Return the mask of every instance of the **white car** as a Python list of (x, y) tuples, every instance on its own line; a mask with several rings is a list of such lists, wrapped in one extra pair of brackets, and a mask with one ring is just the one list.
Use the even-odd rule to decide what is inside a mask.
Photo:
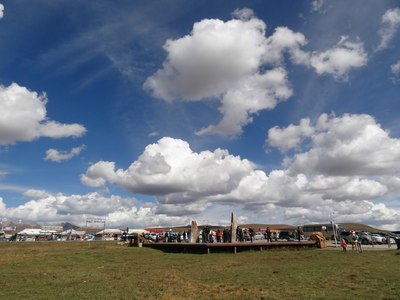
[(376, 244), (386, 244), (387, 242), (386, 236), (385, 238), (384, 236), (377, 234), (371, 234), (372, 242)]
[(254, 240), (264, 240), (265, 238), (264, 234), (260, 232), (256, 232), (254, 236)]
[(159, 239), (160, 237), (158, 233), (150, 233), (149, 235), (149, 239), (154, 240), (152, 241), (156, 241), (158, 236)]

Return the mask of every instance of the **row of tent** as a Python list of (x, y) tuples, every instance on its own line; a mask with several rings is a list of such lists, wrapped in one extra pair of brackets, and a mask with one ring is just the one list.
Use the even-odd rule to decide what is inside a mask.
[[(85, 233), (87, 232), (78, 230), (70, 229), (60, 232), (49, 230), (45, 230), (38, 228), (26, 228), (21, 231), (17, 233), (18, 235), (31, 236), (43, 236), (43, 235), (47, 236), (51, 235), (60, 234), (64, 236), (72, 235), (81, 236), (87, 234)], [(95, 233), (95, 235), (121, 235), (125, 232), (126, 233), (124, 230), (116, 229), (104, 229), (100, 231)], [(129, 229), (128, 234), (140, 234), (138, 235), (149, 233), (149, 232), (144, 229)]]

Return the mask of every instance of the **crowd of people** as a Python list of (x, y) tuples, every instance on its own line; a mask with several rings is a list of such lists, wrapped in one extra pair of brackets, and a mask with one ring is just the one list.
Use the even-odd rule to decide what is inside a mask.
[[(264, 229), (256, 231), (252, 228), (243, 228), (239, 225), (236, 229), (234, 242), (253, 242), (256, 240), (265, 240), (268, 242), (278, 241), (278, 239), (282, 240), (301, 241), (303, 237), (301, 230), (285, 231), (279, 234), (277, 231), (273, 231), (268, 227)], [(233, 240), (230, 228), (212, 228), (206, 224), (199, 232), (196, 242), (205, 243), (229, 243)], [(145, 236), (147, 239), (156, 242), (190, 242), (192, 233), (190, 229), (179, 232), (175, 232), (171, 229), (160, 233), (150, 233)]]

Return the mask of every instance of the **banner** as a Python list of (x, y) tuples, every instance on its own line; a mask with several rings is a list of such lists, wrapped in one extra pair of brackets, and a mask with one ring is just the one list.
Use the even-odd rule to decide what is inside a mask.
[(63, 231), (63, 227), (61, 226), (43, 226), (41, 227), (42, 231), (50, 231), (61, 232)]
[(6, 226), (2, 227), (2, 230), (5, 231), (16, 231), (17, 227), (16, 229), (16, 226)]
[(104, 224), (106, 223), (106, 219), (104, 218), (87, 218), (86, 221), (87, 224), (93, 223)]

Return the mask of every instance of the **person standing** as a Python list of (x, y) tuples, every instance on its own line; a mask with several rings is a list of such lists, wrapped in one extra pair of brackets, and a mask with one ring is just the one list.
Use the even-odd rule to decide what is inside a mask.
[(267, 227), (266, 232), (267, 242), (272, 242), (271, 233), (271, 231), (269, 227)]
[(358, 237), (355, 232), (354, 230), (350, 233), (352, 233), (352, 238), (351, 236), (352, 240), (351, 242), (352, 246), (352, 250), (353, 252), (358, 250), (358, 244), (357, 246), (358, 241)]
[(301, 238), (303, 233), (301, 228), (299, 225), (297, 229), (297, 234), (298, 242), (301, 242)]
[(225, 228), (223, 231), (223, 243), (228, 243), (229, 241), (229, 237), (230, 233), (229, 233), (228, 229)]
[(250, 241), (253, 242), (254, 240), (254, 235), (255, 233), (253, 228), (250, 228), (249, 231)]
[(346, 239), (342, 239), (341, 245), (343, 252), (346, 252), (347, 250), (347, 244), (345, 240)]
[(218, 229), (216, 233), (216, 235), (217, 243), (221, 243), (221, 241), (222, 233), (220, 229)]

